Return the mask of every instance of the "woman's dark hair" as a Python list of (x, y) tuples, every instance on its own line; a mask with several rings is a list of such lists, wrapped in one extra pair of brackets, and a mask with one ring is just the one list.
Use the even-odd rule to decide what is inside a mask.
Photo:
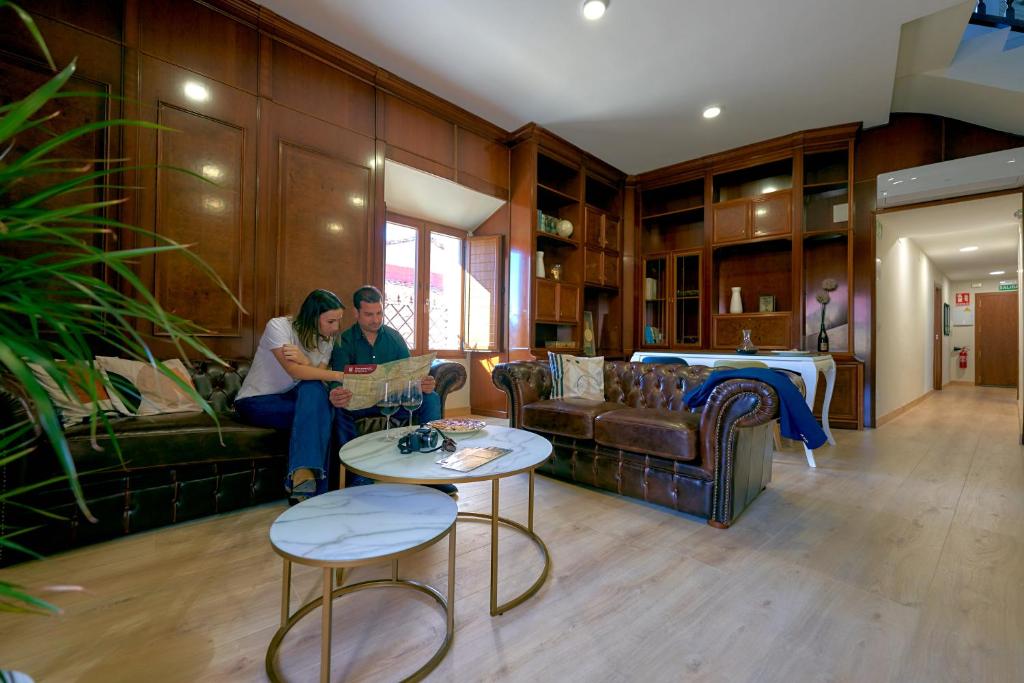
[(320, 337), (319, 328), (319, 319), (322, 314), (329, 311), (346, 308), (338, 296), (328, 290), (315, 289), (304, 300), (297, 315), (292, 319), (292, 324), (303, 347), (307, 350), (313, 350), (317, 348)]
[(377, 303), (382, 302), (383, 297), (381, 291), (376, 287), (368, 285), (364, 285), (355, 291), (353, 295), (353, 306), (356, 311), (360, 310), (361, 303)]

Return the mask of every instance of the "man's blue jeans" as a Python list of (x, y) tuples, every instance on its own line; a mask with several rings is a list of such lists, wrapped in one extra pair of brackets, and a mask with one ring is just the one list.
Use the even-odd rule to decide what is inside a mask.
[[(382, 416), (379, 409), (375, 406), (369, 408), (353, 411), (341, 409), (337, 421), (340, 444), (344, 444), (357, 437), (355, 421), (362, 418)], [(441, 401), (437, 392), (423, 393), (423, 403), (412, 415), (414, 424), (423, 424), (441, 418)], [(400, 409), (392, 418), (393, 422), (397, 419), (398, 424), (405, 424), (408, 420), (408, 414), (404, 409)]]
[(350, 438), (342, 424), (347, 420), (340, 415), (345, 412), (330, 405), (327, 388), (320, 380), (300, 381), (292, 390), (283, 393), (249, 397), (236, 401), (234, 405), (242, 421), (249, 424), (283, 430), (290, 430), (288, 475), (285, 481), (285, 489), (290, 492), (292, 475), (296, 469), (307, 468), (313, 472), (317, 480), (317, 494), (326, 492), (329, 451), (332, 431), (337, 434), (341, 445)]

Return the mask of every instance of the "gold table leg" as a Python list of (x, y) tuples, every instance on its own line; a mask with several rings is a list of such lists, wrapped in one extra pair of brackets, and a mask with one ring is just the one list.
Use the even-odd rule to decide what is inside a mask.
[[(533, 530), (534, 506), (534, 472), (530, 470), (530, 489), (528, 519), (528, 526), (500, 516), (499, 511), (499, 478), (492, 480), (492, 509), (490, 514), (467, 512), (458, 512), (458, 519), (466, 521), (485, 521), (491, 523), (491, 566), (490, 611), (491, 616), (497, 616), (520, 604), (535, 594), (545, 582), (550, 570), (550, 556), (547, 548), (543, 541)], [(498, 529), (499, 524), (521, 532), (533, 542), (543, 554), (544, 567), (538, 579), (524, 592), (503, 604), (498, 604), (498, 562), (499, 552)]]
[(330, 669), (331, 647), (332, 595), (333, 571), (330, 567), (324, 567), (323, 572), (322, 622), (321, 664), (320, 677), (321, 683), (330, 683)]

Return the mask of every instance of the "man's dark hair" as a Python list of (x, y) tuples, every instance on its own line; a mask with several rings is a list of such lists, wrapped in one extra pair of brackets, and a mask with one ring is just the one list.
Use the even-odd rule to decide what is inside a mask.
[(359, 311), (363, 302), (370, 303), (379, 303), (383, 301), (383, 296), (380, 290), (374, 286), (364, 285), (356, 290), (353, 296), (353, 305), (355, 310)]

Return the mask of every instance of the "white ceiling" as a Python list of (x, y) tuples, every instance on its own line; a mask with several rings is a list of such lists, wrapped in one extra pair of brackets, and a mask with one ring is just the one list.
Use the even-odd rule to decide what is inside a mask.
[[(635, 173), (800, 130), (857, 121), (871, 127), (888, 121), (902, 24), (963, 3), (952, 0), (721, 0), (612, 0), (603, 20), (586, 22), (580, 14), (581, 0), (302, 0), (258, 0), (273, 11), (400, 76), (511, 131), (532, 120), (626, 172)], [(723, 107), (722, 116), (704, 121), (700, 112), (711, 103)]]
[[(1005, 279), (1016, 279), (1018, 220), (1013, 213), (1022, 209), (1022, 194), (1014, 194), (894, 212), (880, 215), (878, 221), (889, 236), (895, 235), (912, 239), (945, 275), (952, 281), (990, 279), (989, 272), (996, 270), (1006, 270)], [(979, 246), (975, 252), (959, 252), (960, 247)]]

